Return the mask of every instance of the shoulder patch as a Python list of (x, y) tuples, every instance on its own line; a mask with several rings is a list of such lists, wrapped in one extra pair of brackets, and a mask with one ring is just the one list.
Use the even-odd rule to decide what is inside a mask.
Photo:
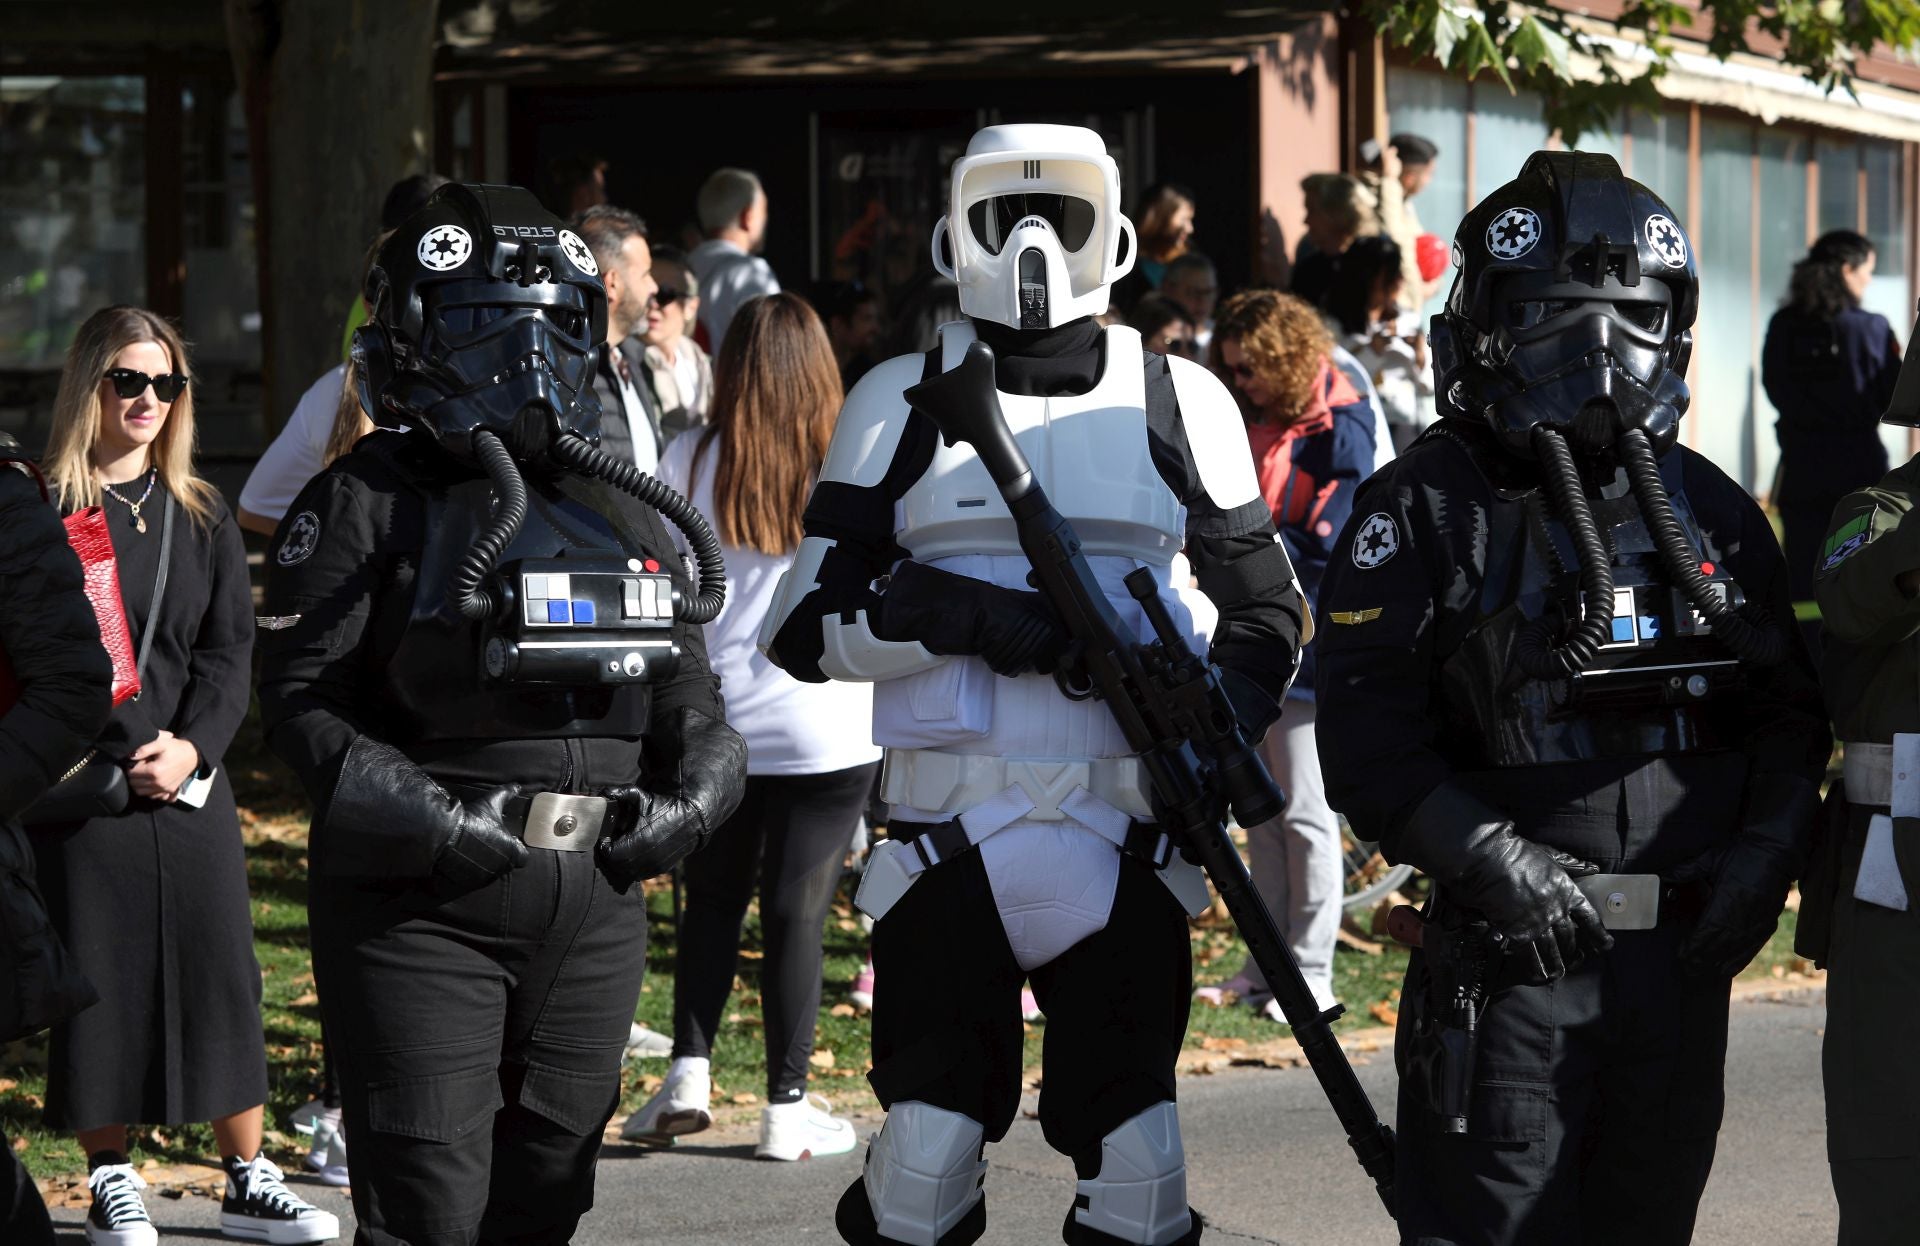
[(280, 566), (292, 566), (304, 561), (315, 551), (320, 533), (320, 525), (317, 515), (311, 511), (304, 511), (297, 514), (289, 525), (286, 537), (277, 552), (276, 559)]
[(1392, 558), (1399, 548), (1400, 538), (1395, 520), (1385, 512), (1377, 512), (1368, 516), (1356, 530), (1351, 556), (1354, 565), (1363, 570), (1376, 568)]

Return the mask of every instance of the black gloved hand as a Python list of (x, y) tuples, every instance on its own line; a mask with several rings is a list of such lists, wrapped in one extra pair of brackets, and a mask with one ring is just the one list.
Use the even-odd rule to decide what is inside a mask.
[(1704, 853), (1667, 875), (1671, 883), (1709, 881), (1711, 893), (1694, 929), (1683, 940), (1679, 952), (1683, 969), (1697, 977), (1730, 979), (1739, 973), (1768, 942), (1775, 930), (1791, 886), (1803, 866), (1819, 808), (1818, 787), (1800, 776), (1762, 772), (1749, 778), (1742, 829), (1730, 845)]
[(433, 875), (457, 892), (471, 891), (527, 863), (531, 854), (524, 842), (505, 827), (504, 808), (518, 788), (504, 785), (480, 800), (463, 801), (447, 796), (451, 804), (435, 856)]
[(1068, 645), (1069, 638), (1040, 593), (1005, 588), (977, 579), (907, 560), (894, 571), (872, 628), (881, 640), (918, 642), (937, 655), (979, 655), (997, 675), (1016, 676), (1030, 672), (1051, 673)]
[(661, 729), (647, 732), (645, 760), (649, 770), (643, 786), (611, 788), (603, 793), (622, 805), (614, 831), (602, 838), (596, 847), (595, 860), (615, 889), (624, 894), (635, 882), (667, 872), (706, 843), (715, 829), (730, 817), (741, 801), (746, 773), (746, 742), (722, 720), (682, 706)]
[(364, 735), (355, 738), (346, 753), (316, 841), (316, 861), (324, 873), (337, 876), (435, 878), (456, 889), (472, 889), (526, 863), (530, 851), (505, 827), (502, 810), (517, 789), (503, 786), (482, 800), (462, 801), (446, 791), (397, 748)]
[(1589, 955), (1610, 949), (1613, 941), (1597, 911), (1573, 881), (1573, 875), (1596, 872), (1594, 865), (1539, 846), (1517, 834), (1512, 822), (1453, 784), (1444, 782), (1416, 809), (1394, 845), (1394, 858), (1416, 865), (1440, 883), (1450, 901), (1483, 914), (1527, 982), (1542, 983), (1557, 980)]

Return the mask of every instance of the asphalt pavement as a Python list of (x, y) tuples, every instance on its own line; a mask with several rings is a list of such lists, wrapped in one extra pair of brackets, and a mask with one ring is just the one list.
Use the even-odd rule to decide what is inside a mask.
[[(1392, 1246), (1392, 1226), (1346, 1146), (1313, 1078), (1303, 1069), (1235, 1069), (1182, 1080), (1180, 1108), (1189, 1167), (1189, 1198), (1208, 1218), (1207, 1243), (1309, 1246)], [(1694, 1241), (1699, 1246), (1798, 1246), (1833, 1241), (1837, 1220), (1825, 1163), (1818, 1048), (1826, 1011), (1818, 992), (1735, 1004), (1728, 1064), (1728, 1109)], [(708, 1133), (664, 1152), (609, 1145), (600, 1162), (597, 1203), (575, 1239), (579, 1246), (666, 1244), (753, 1246), (837, 1242), (831, 1215), (841, 1192), (859, 1171), (860, 1153), (792, 1164), (755, 1161), (750, 1127)], [(1046, 1148), (1029, 1099), (1007, 1139), (989, 1150), (987, 1244), (1030, 1246), (1055, 1242), (1075, 1184), (1071, 1163)], [(164, 1241), (217, 1238), (217, 1202), (192, 1197), (148, 1200)], [(1390, 1055), (1361, 1056), (1360, 1079), (1384, 1114), (1392, 1109), (1394, 1082)], [(344, 1193), (300, 1180), (300, 1193), (350, 1222), (351, 1210)], [(76, 1211), (62, 1211), (63, 1242), (82, 1243)], [(863, 1135), (878, 1129), (878, 1117), (859, 1121)]]

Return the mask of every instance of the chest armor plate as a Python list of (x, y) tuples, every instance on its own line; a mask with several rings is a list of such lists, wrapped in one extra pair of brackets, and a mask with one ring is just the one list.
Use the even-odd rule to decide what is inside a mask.
[[(1610, 551), (1615, 586), (1611, 642), (1569, 680), (1539, 680), (1523, 674), (1516, 656), (1527, 631), (1548, 627), (1554, 637), (1565, 635), (1566, 622), (1581, 615), (1579, 565), (1573, 541), (1539, 490), (1517, 499), (1495, 497), (1489, 516), (1488, 553), (1477, 619), (1441, 666), (1447, 713), (1457, 729), (1446, 733), (1454, 763), (1467, 770), (1625, 757), (1675, 755), (1725, 747), (1714, 728), (1711, 702), (1741, 685), (1740, 663), (1670, 580), (1639, 510), (1621, 481), (1618, 497), (1591, 499), (1595, 520)], [(1716, 589), (1738, 607), (1743, 598), (1688, 506), (1675, 461), (1662, 465), (1675, 513)]]
[[(1131, 557), (1150, 565), (1167, 566), (1183, 544), (1183, 508), (1152, 462), (1145, 421), (1145, 379), (1138, 331), (1122, 327), (1106, 329), (1104, 370), (1098, 383), (1085, 395), (1042, 397), (999, 394), (1004, 415), (1054, 507), (1073, 522), (1086, 554)], [(927, 469), (896, 505), (896, 539), (918, 562), (965, 554), (1020, 555), (1014, 521), (993, 482), (969, 445), (940, 443)], [(960, 322), (942, 327), (943, 364), (956, 367), (974, 336), (971, 326)]]
[[(459, 482), (426, 500), (426, 529), (409, 617), (387, 669), (387, 698), (400, 719), (389, 728), (397, 743), (454, 740), (638, 737), (647, 727), (651, 691), (644, 685), (560, 687), (499, 685), (483, 678), (483, 625), (458, 615), (447, 601), (447, 584), (491, 514), (491, 486), (485, 478)], [(527, 519), (500, 558), (502, 567), (523, 559), (562, 559), (587, 553), (663, 559), (676, 557), (657, 518), (640, 505), (599, 482), (568, 475), (553, 481), (527, 480)]]

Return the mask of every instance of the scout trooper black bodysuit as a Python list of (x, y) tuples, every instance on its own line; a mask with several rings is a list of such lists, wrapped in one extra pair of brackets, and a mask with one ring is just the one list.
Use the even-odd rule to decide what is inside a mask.
[(984, 1225), (982, 1143), (1003, 1137), (1017, 1107), (1021, 1076), (1020, 982), (1029, 978), (1048, 1020), (1041, 1118), (1050, 1144), (1073, 1157), (1082, 1182), (1064, 1231), (1068, 1242), (1196, 1242), (1200, 1223), (1187, 1206), (1172, 1073), (1186, 1024), (1191, 972), (1184, 916), (1208, 903), (1204, 879), (1153, 826), (1145, 776), (1102, 701), (1068, 699), (1048, 674), (1066, 641), (1029, 583), (1012, 518), (970, 446), (947, 446), (902, 391), (959, 362), (976, 335), (995, 348), (1001, 408), (1055, 507), (1071, 519), (1120, 616), (1151, 635), (1121, 577), (1144, 565), (1160, 579), (1164, 599), (1221, 667), (1252, 737), (1275, 718), (1306, 630), (1302, 600), (1257, 485), (1241, 418), (1229, 393), (1199, 365), (1143, 352), (1137, 331), (1099, 326), (1109, 284), (1130, 266), (1132, 228), (1117, 211), (1117, 175), (1096, 134), (1075, 127), (1009, 125), (980, 131), (953, 172), (953, 208), (936, 233), (936, 260), (958, 280), (966, 319), (944, 326), (932, 353), (894, 358), (871, 371), (849, 395), (805, 519), (806, 536), (761, 634), (767, 655), (797, 678), (874, 681), (874, 739), (888, 749), (882, 796), (890, 803), (889, 837), (870, 862), (859, 902), (877, 921), (873, 1084), (890, 1114), (839, 1214), (847, 1241), (947, 1246), (976, 1240)]

